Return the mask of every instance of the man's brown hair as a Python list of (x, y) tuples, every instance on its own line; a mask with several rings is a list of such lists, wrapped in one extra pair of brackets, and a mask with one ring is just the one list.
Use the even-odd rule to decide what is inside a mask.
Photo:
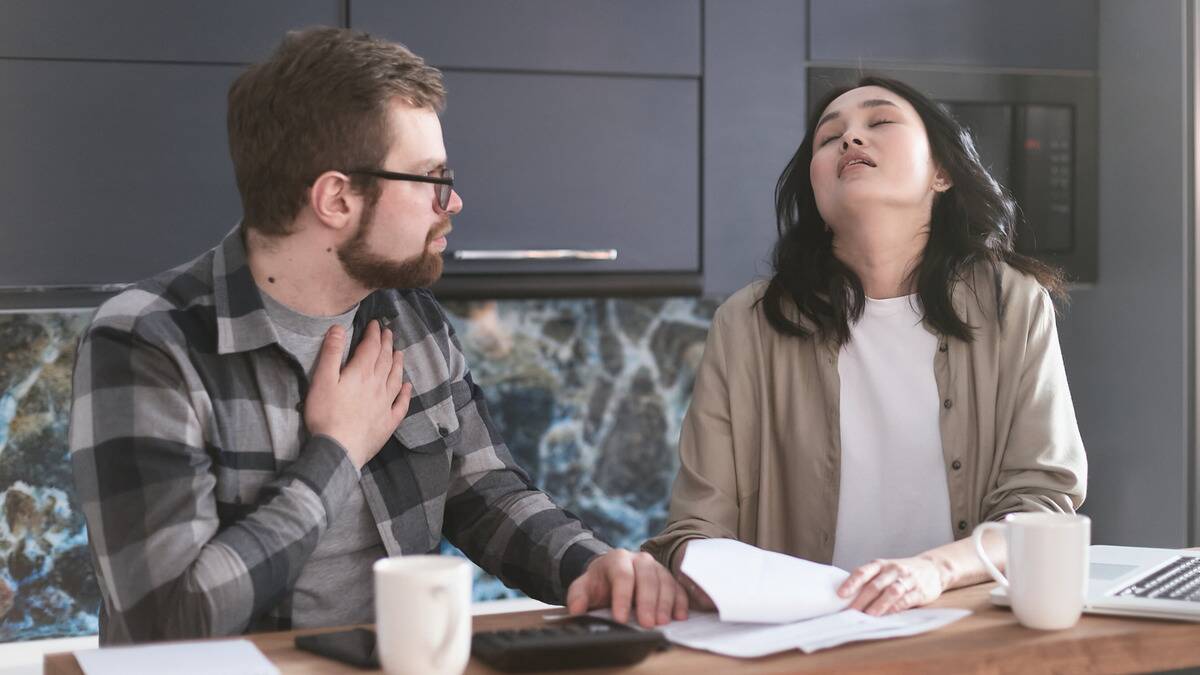
[[(400, 44), (377, 39), (365, 33), (336, 28), (313, 28), (289, 33), (266, 61), (252, 66), (235, 81), (229, 91), (227, 124), (230, 150), (243, 207), (244, 225), (266, 235), (288, 235), (290, 224), (306, 202), (307, 189), (324, 171), (381, 166), (392, 143), (387, 119), (390, 102), (397, 97), (414, 107), (441, 111), (446, 97), (441, 73)], [(368, 209), (378, 199), (379, 189), (373, 178), (356, 175), (352, 177), (352, 187), (366, 196)]]

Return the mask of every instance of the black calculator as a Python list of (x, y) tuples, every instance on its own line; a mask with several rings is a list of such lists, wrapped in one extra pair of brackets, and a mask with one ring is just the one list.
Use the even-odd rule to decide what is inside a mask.
[(510, 672), (520, 672), (630, 665), (640, 662), (653, 652), (667, 647), (668, 643), (664, 636), (657, 630), (643, 630), (598, 617), (583, 615), (567, 618), (534, 628), (475, 633), (472, 642), (472, 654), (495, 669)]

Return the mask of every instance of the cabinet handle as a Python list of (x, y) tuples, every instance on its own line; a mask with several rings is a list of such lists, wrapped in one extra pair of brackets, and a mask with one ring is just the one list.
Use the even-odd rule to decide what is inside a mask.
[(609, 261), (616, 260), (618, 253), (616, 249), (597, 249), (589, 250), (567, 249), (529, 249), (527, 250), (455, 250), (451, 252), (451, 257), (455, 260), (495, 261), (500, 260), (586, 260)]
[(16, 286), (0, 285), (0, 293), (27, 294), (35, 294), (51, 292), (76, 293), (118, 293), (134, 286), (136, 282), (119, 282), (117, 283), (78, 284), (49, 284)]

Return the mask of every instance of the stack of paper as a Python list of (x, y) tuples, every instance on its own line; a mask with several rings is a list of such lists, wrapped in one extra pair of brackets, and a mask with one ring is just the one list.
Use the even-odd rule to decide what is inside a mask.
[(853, 599), (837, 596), (836, 589), (850, 574), (844, 570), (775, 552), (766, 551), (733, 539), (698, 539), (689, 541), (681, 570), (706, 592), (716, 605), (722, 621), (731, 622), (773, 623), (792, 622), (829, 614), (847, 608)]
[(691, 612), (687, 621), (677, 621), (659, 629), (672, 643), (740, 658), (754, 658), (792, 649), (799, 649), (807, 653), (852, 642), (914, 635), (940, 628), (969, 614), (969, 610), (951, 609), (914, 609), (881, 617), (874, 617), (855, 610), (847, 610), (823, 617), (785, 624), (731, 623), (721, 621), (717, 614)]
[(252, 642), (244, 639), (201, 642), (170, 643), (153, 645), (107, 648), (75, 652), (76, 659), (82, 671), (87, 675), (160, 675), (167, 672), (173, 675), (278, 675), (279, 671)]
[(759, 549), (732, 539), (690, 540), (681, 569), (711, 597), (720, 614), (691, 612), (689, 620), (671, 623), (660, 630), (674, 643), (736, 657), (757, 657), (796, 648), (807, 653), (851, 642), (913, 635), (934, 630), (971, 614), (967, 609), (915, 609), (876, 618), (848, 608), (851, 599), (838, 597), (835, 590), (849, 575), (845, 570)]

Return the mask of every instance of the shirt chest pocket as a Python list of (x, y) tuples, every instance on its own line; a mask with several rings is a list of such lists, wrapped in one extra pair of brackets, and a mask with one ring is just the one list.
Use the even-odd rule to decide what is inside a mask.
[(446, 398), (442, 402), (420, 411), (410, 413), (392, 434), (400, 448), (385, 448), (383, 454), (393, 459), (384, 461), (394, 500), (399, 500), (396, 512), (391, 515), (390, 526), (400, 550), (406, 553), (426, 553), (435, 550), (442, 535), (445, 503), (451, 477), (452, 454), (463, 432), (451, 398)]
[(393, 434), (403, 447), (412, 452), (424, 454), (444, 453), (456, 443), (461, 434), (460, 422), (455, 409), (453, 400), (449, 396), (438, 403), (421, 411), (410, 413), (396, 429)]

